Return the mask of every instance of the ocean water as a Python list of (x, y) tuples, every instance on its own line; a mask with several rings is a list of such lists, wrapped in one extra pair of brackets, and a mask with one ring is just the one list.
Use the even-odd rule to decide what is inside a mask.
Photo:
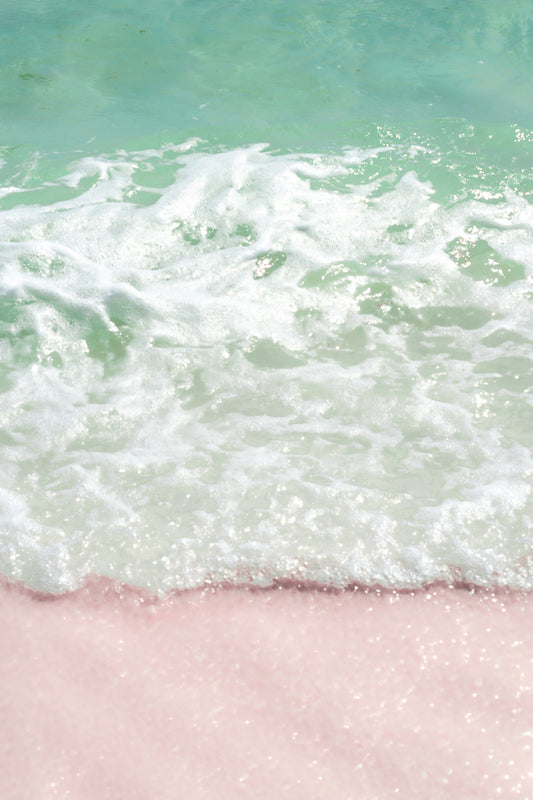
[(528, 0), (455, 2), (388, 0), (261, 2), (254, 0), (96, 0), (3, 0), (0, 17), (0, 574), (40, 591), (60, 593), (77, 587), (92, 573), (162, 592), (222, 583), (268, 586), (279, 582), (412, 588), (435, 582), (533, 589), (532, 517), (533, 255), (533, 4)]

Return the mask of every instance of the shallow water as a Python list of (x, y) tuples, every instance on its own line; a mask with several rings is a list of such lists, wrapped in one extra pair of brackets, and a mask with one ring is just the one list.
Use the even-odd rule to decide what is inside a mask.
[(162, 2), (147, 9), (131, 2), (81, 4), (48, 2), (2, 4), (0, 77), (3, 100), (0, 207), (0, 439), (2, 450), (0, 573), (55, 593), (73, 588), (89, 573), (107, 575), (158, 591), (222, 582), (268, 585), (275, 579), (410, 587), (438, 581), (532, 588), (531, 525), (532, 250), (531, 165), (533, 146), (530, 82), (533, 20), (530, 2), (455, 4), (389, 2), (321, 3)]
[(230, 147), (266, 140), (274, 147), (323, 151), (342, 144), (362, 143), (372, 122), (410, 134), (445, 131), (457, 119), (476, 125), (533, 127), (529, 76), (533, 59), (530, 0), (478, 0), (467, 5), (424, 0), (416, 6), (406, 0), (359, 0), (351, 3), (298, 0), (288, 6), (279, 0), (263, 3), (252, 0), (153, 1), (149, 8), (135, 0), (86, 3), (57, 0), (5, 0), (1, 13), (1, 57), (4, 109), (2, 122), (8, 146), (34, 148), (48, 153), (78, 148), (100, 153), (115, 147), (132, 149), (132, 143), (147, 139), (177, 143), (194, 135)]

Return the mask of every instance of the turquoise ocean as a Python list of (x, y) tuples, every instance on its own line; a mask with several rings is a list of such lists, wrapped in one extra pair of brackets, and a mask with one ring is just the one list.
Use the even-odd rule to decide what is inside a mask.
[(276, 582), (417, 587), (436, 581), (533, 589), (533, 83), (533, 3), (528, 0), (321, 0), (94, 0), (3, 0), (0, 9), (0, 574), (54, 594), (77, 587), (88, 574), (105, 575), (159, 592), (222, 583), (268, 585)]

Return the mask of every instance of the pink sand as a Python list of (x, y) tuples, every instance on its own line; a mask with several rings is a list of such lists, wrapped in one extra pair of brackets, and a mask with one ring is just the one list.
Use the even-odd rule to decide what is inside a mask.
[(533, 596), (472, 594), (464, 590), (437, 589), (412, 595), (276, 590), (261, 592), (233, 590), (183, 593), (160, 603), (142, 602), (138, 593), (128, 591), (121, 597), (115, 585), (100, 580), (73, 594), (55, 600), (5, 585), (0, 588), (0, 797), (4, 800), (104, 800), (149, 800), (261, 798), (352, 800), (403, 798), (407, 800), (533, 798)]

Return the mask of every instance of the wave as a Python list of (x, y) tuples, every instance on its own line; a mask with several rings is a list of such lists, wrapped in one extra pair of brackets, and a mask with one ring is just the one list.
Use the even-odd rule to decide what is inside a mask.
[(493, 169), (481, 180), (467, 161), (421, 143), (343, 149), (329, 154), (281, 154), (260, 145), (214, 152), (195, 139), (178, 146), (80, 159), (66, 174), (26, 186), (13, 180), (0, 199), (0, 284), (1, 406), (0, 427), (6, 477), (1, 492), (0, 572), (45, 592), (70, 590), (92, 572), (161, 591), (216, 583), (269, 585), (277, 581), (311, 582), (338, 587), (355, 584), (411, 588), (437, 582), (532, 588), (531, 405), (532, 368), (530, 320), (533, 213), (516, 177)]

